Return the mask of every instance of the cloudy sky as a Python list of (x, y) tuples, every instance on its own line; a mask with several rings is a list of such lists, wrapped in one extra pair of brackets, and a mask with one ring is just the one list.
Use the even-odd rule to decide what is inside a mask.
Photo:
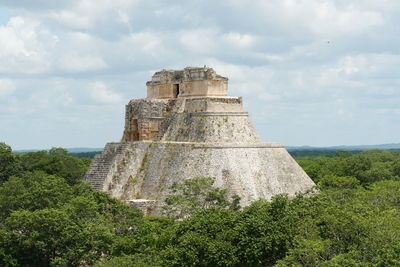
[(123, 131), (124, 106), (130, 99), (146, 97), (145, 83), (155, 71), (165, 68), (182, 68), (186, 66), (211, 66), (220, 74), (229, 77), (229, 95), (243, 96), (246, 109), (264, 141), (282, 142), (288, 145), (309, 145), (320, 146), (393, 143), (400, 142), (400, 1), (395, 0), (192, 0), (64, 0), (0, 0), (0, 139), (16, 149), (63, 147), (103, 147), (106, 142), (120, 140)]

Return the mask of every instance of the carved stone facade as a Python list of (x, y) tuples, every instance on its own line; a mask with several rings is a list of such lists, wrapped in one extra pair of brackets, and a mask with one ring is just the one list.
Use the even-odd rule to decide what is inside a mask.
[(147, 82), (148, 98), (131, 100), (126, 106), (125, 125), (122, 142), (107, 144), (103, 153), (95, 157), (86, 175), (86, 179), (94, 188), (107, 192), (112, 196), (126, 201), (141, 208), (147, 214), (160, 215), (160, 208), (173, 183), (196, 177), (215, 177), (217, 186), (226, 188), (231, 195), (236, 194), (241, 197), (241, 204), (245, 206), (259, 198), (269, 199), (276, 194), (285, 193), (292, 197), (296, 192), (307, 190), (314, 186), (313, 182), (289, 154), (281, 143), (263, 143), (251, 123), (247, 113), (243, 111), (242, 97), (227, 97), (227, 78), (217, 75), (212, 68), (188, 68), (181, 70), (163, 70), (154, 74), (151, 81)]
[[(143, 141), (158, 140), (162, 138), (161, 125), (169, 116), (173, 109), (179, 106), (183, 111), (188, 113), (197, 112), (243, 112), (242, 107), (242, 97), (227, 97), (227, 85), (228, 79), (217, 74), (212, 68), (206, 67), (200, 68), (188, 67), (182, 70), (164, 70), (157, 72), (153, 75), (151, 81), (146, 82), (147, 88), (147, 98), (149, 101), (142, 100), (138, 101), (130, 101), (126, 107), (125, 128), (122, 140), (126, 142), (135, 141)], [(177, 101), (177, 99), (185, 99), (185, 102)]]
[(198, 68), (188, 67), (182, 70), (163, 70), (154, 74), (151, 80), (146, 83), (147, 87), (147, 98), (159, 98), (161, 99), (166, 98), (192, 97), (201, 96), (227, 96), (227, 85), (228, 79), (219, 75), (217, 75), (213, 69), (208, 67)]
[[(172, 121), (182, 117), (199, 114), (208, 115), (216, 114), (221, 117), (226, 113), (226, 116), (232, 116), (241, 117), (241, 120), (247, 120), (247, 113), (243, 112), (242, 97), (194, 97), (196, 98), (164, 99), (147, 99), (133, 100), (126, 106), (125, 127), (124, 133), (122, 139), (123, 142), (141, 141), (152, 141), (163, 140)], [(226, 127), (222, 121), (220, 128)], [(209, 130), (214, 129), (212, 125)], [(174, 138), (172, 135), (168, 138)]]

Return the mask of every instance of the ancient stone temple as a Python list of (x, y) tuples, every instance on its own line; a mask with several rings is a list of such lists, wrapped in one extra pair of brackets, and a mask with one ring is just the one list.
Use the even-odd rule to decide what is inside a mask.
[(188, 67), (182, 70), (163, 70), (155, 73), (151, 80), (147, 82), (147, 98), (131, 100), (126, 106), (125, 127), (121, 142), (107, 144), (102, 154), (95, 157), (86, 175), (86, 179), (94, 188), (107, 192), (113, 197), (128, 201), (142, 208), (149, 214), (160, 215), (160, 208), (173, 183), (196, 177), (216, 177), (215, 185), (227, 189), (230, 194), (240, 195), (242, 207), (259, 198), (269, 199), (276, 194), (285, 193), (292, 197), (296, 192), (304, 191), (314, 186), (313, 182), (289, 154), (281, 143), (263, 143), (249, 120), (248, 113), (242, 110), (242, 97), (227, 97), (228, 79), (216, 74), (212, 68), (205, 67), (199, 68)]

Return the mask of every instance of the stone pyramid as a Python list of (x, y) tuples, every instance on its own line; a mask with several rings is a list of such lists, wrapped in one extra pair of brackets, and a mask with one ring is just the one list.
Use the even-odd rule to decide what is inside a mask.
[(95, 188), (108, 193), (115, 198), (127, 201), (141, 208), (148, 214), (159, 215), (161, 206), (173, 183), (196, 177), (215, 177), (215, 186), (226, 188), (230, 194), (238, 194), (241, 198), (241, 205), (246, 207), (250, 202), (261, 198), (268, 199), (277, 194), (286, 193), (290, 196), (312, 188), (315, 184), (289, 154), (282, 144), (262, 142), (250, 121), (247, 113), (242, 110), (242, 97), (227, 97), (228, 79), (216, 74), (212, 68), (204, 67), (188, 67), (182, 70), (163, 70), (155, 73), (147, 84), (147, 98), (131, 100), (126, 106), (125, 128), (121, 142), (107, 143), (102, 154), (96, 155), (86, 175), (86, 180)]

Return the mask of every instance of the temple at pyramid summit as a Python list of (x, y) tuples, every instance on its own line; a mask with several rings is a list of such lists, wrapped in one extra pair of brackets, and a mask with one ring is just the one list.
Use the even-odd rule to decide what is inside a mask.
[(125, 126), (121, 142), (107, 143), (103, 152), (95, 157), (86, 175), (86, 180), (96, 189), (106, 192), (112, 196), (136, 205), (150, 215), (160, 215), (160, 210), (172, 184), (196, 177), (215, 177), (215, 186), (227, 189), (230, 195), (238, 194), (241, 198), (241, 205), (245, 206), (260, 198), (269, 199), (275, 195), (283, 193), (294, 196), (296, 192), (303, 192), (313, 187), (315, 184), (289, 154), (282, 144), (262, 142), (251, 122), (247, 112), (243, 111), (242, 98), (228, 96), (228, 78), (219, 75), (210, 67), (187, 67), (182, 70), (162, 70), (155, 73), (147, 84), (147, 98), (131, 100), (126, 106)]

